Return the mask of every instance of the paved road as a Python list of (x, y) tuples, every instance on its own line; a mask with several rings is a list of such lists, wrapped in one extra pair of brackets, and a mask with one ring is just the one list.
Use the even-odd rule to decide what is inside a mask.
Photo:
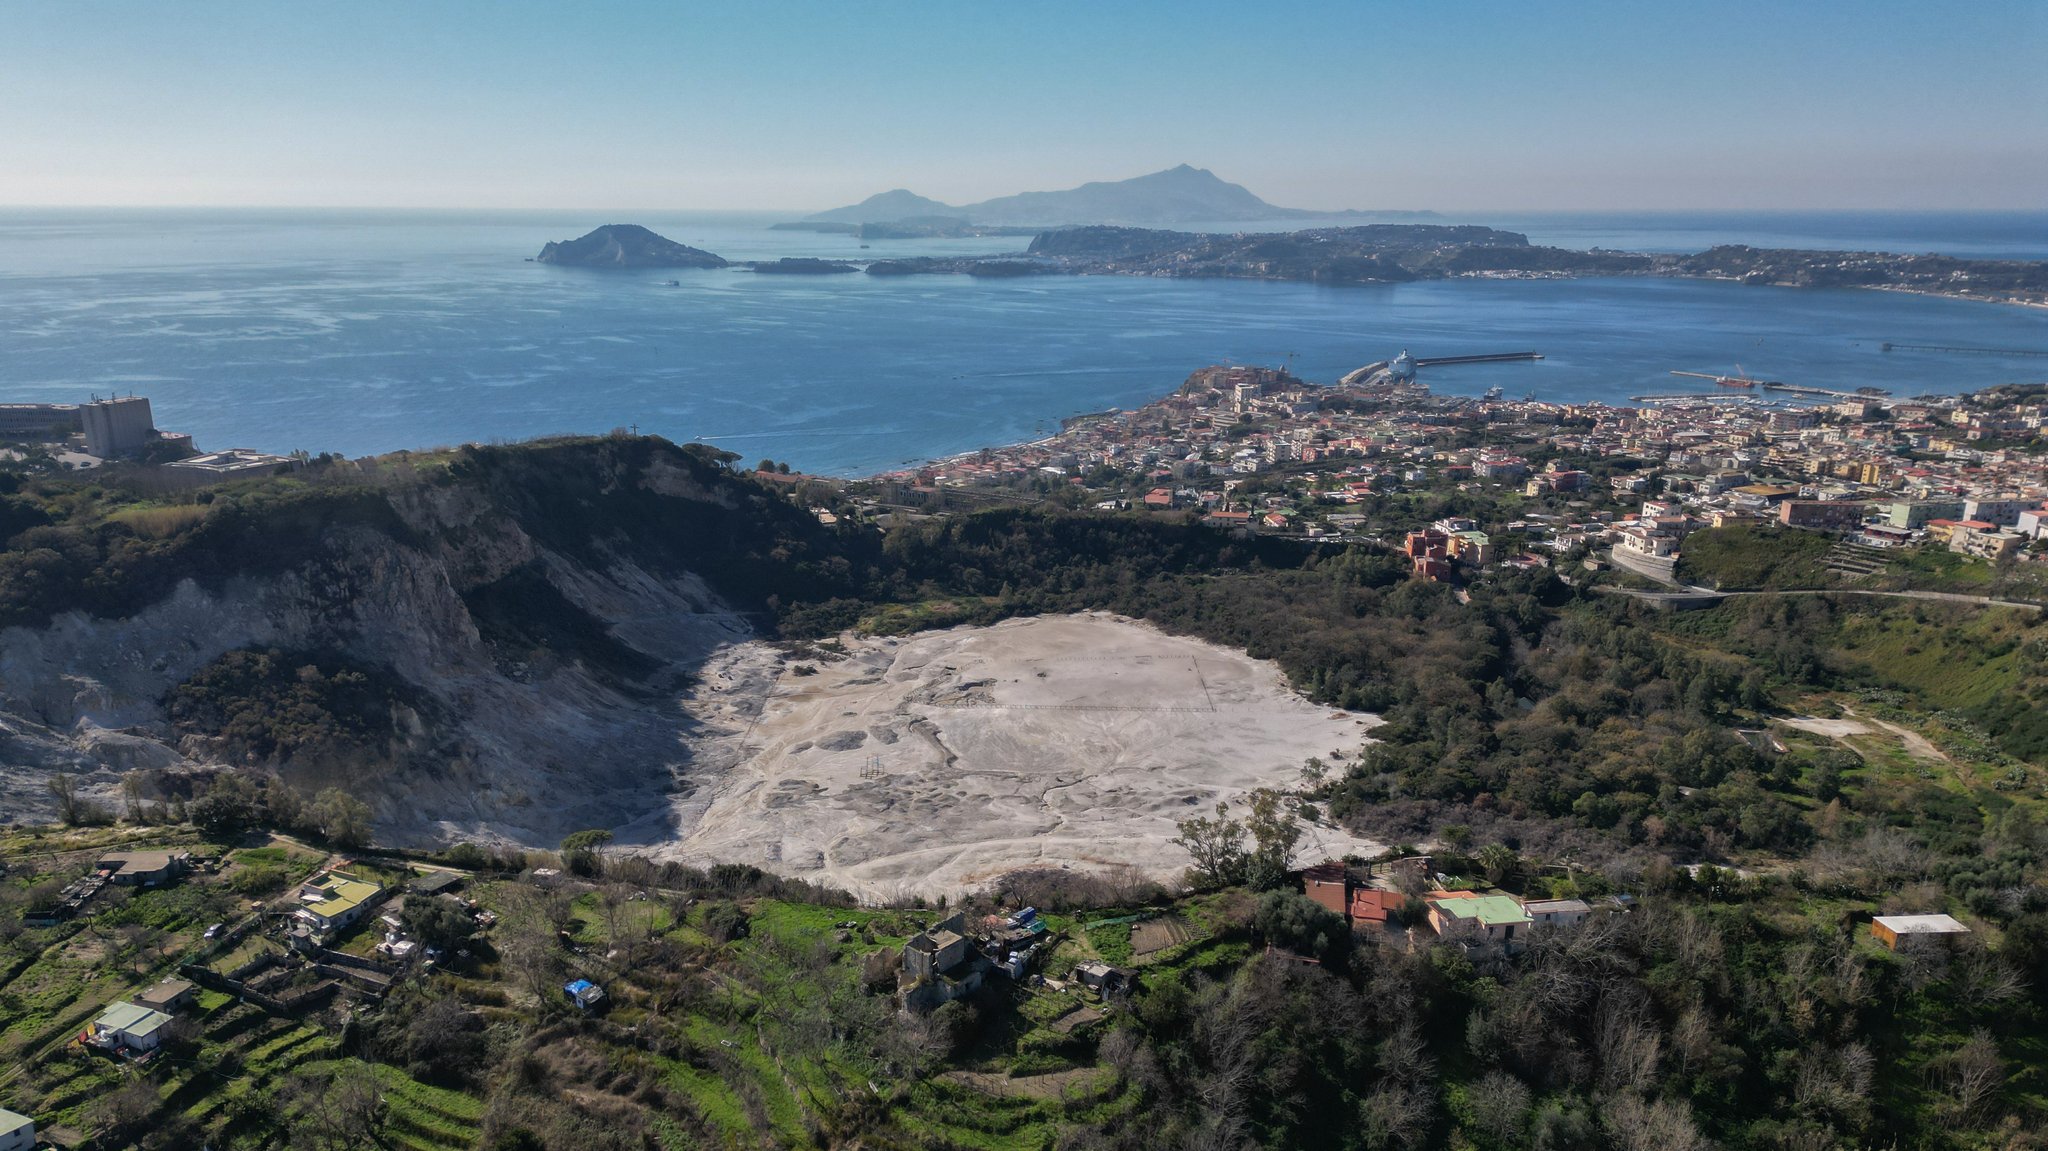
[(2042, 604), (1955, 593), (1917, 590), (1892, 591), (1837, 588), (1723, 591), (1692, 585), (1663, 592), (1600, 585), (1597, 590), (1613, 594), (1621, 594), (1649, 602), (1674, 604), (1715, 602), (1736, 596), (1794, 595), (1854, 595), (1939, 601), (2018, 608), (2040, 612)]

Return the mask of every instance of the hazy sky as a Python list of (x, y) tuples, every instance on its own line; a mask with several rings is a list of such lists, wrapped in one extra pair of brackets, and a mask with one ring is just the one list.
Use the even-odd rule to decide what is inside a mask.
[(2048, 0), (1565, 3), (1561, 0), (1304, 3), (979, 3), (375, 2), (0, 0), (0, 204), (197, 204), (824, 209), (899, 185), (954, 203), (1194, 163), (1286, 206), (1321, 208), (2048, 208)]

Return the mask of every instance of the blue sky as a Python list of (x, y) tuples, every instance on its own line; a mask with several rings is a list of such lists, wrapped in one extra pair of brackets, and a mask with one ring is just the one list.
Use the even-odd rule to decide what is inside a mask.
[(1477, 209), (1777, 208), (2048, 208), (2048, 2), (1972, 0), (1968, 3), (1695, 2), (1131, 3), (521, 3), (275, 3), (0, 0), (0, 204), (222, 204), (813, 210), (902, 186), (954, 203), (1195, 163), (1285, 206)]

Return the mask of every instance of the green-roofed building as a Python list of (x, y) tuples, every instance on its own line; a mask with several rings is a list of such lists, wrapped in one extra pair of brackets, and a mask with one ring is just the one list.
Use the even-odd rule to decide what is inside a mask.
[(1481, 940), (1507, 945), (1513, 944), (1519, 935), (1525, 938), (1534, 920), (1519, 901), (1504, 895), (1476, 895), (1468, 893), (1444, 893), (1426, 898), (1431, 923), (1441, 937), (1448, 939)]
[(296, 914), (318, 932), (325, 934), (340, 930), (356, 922), (385, 891), (380, 883), (356, 878), (340, 871), (330, 871), (321, 874), (303, 884), (300, 890), (301, 907)]
[(169, 1015), (125, 1001), (118, 1001), (111, 1004), (90, 1026), (91, 1041), (100, 1046), (140, 1052), (152, 1051), (162, 1043), (166, 1028), (174, 1021)]

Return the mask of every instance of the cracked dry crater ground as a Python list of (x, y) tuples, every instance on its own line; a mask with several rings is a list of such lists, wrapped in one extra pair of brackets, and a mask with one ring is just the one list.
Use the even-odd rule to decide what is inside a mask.
[[(742, 862), (881, 899), (959, 891), (1023, 866), (1135, 867), (1163, 880), (1178, 876), (1188, 857), (1171, 843), (1177, 821), (1262, 786), (1294, 784), (1308, 756), (1355, 755), (1377, 717), (1312, 704), (1290, 689), (1276, 665), (1115, 616), (1088, 614), (958, 628), (906, 638), (848, 639), (842, 660), (784, 660), (763, 644), (736, 645), (712, 661), (687, 708), (700, 725), (692, 750), (694, 791), (677, 802), (675, 840), (651, 846), (662, 856), (694, 862)], [(1310, 827), (1303, 838), (1302, 858), (1377, 848), (1328, 827)]]

